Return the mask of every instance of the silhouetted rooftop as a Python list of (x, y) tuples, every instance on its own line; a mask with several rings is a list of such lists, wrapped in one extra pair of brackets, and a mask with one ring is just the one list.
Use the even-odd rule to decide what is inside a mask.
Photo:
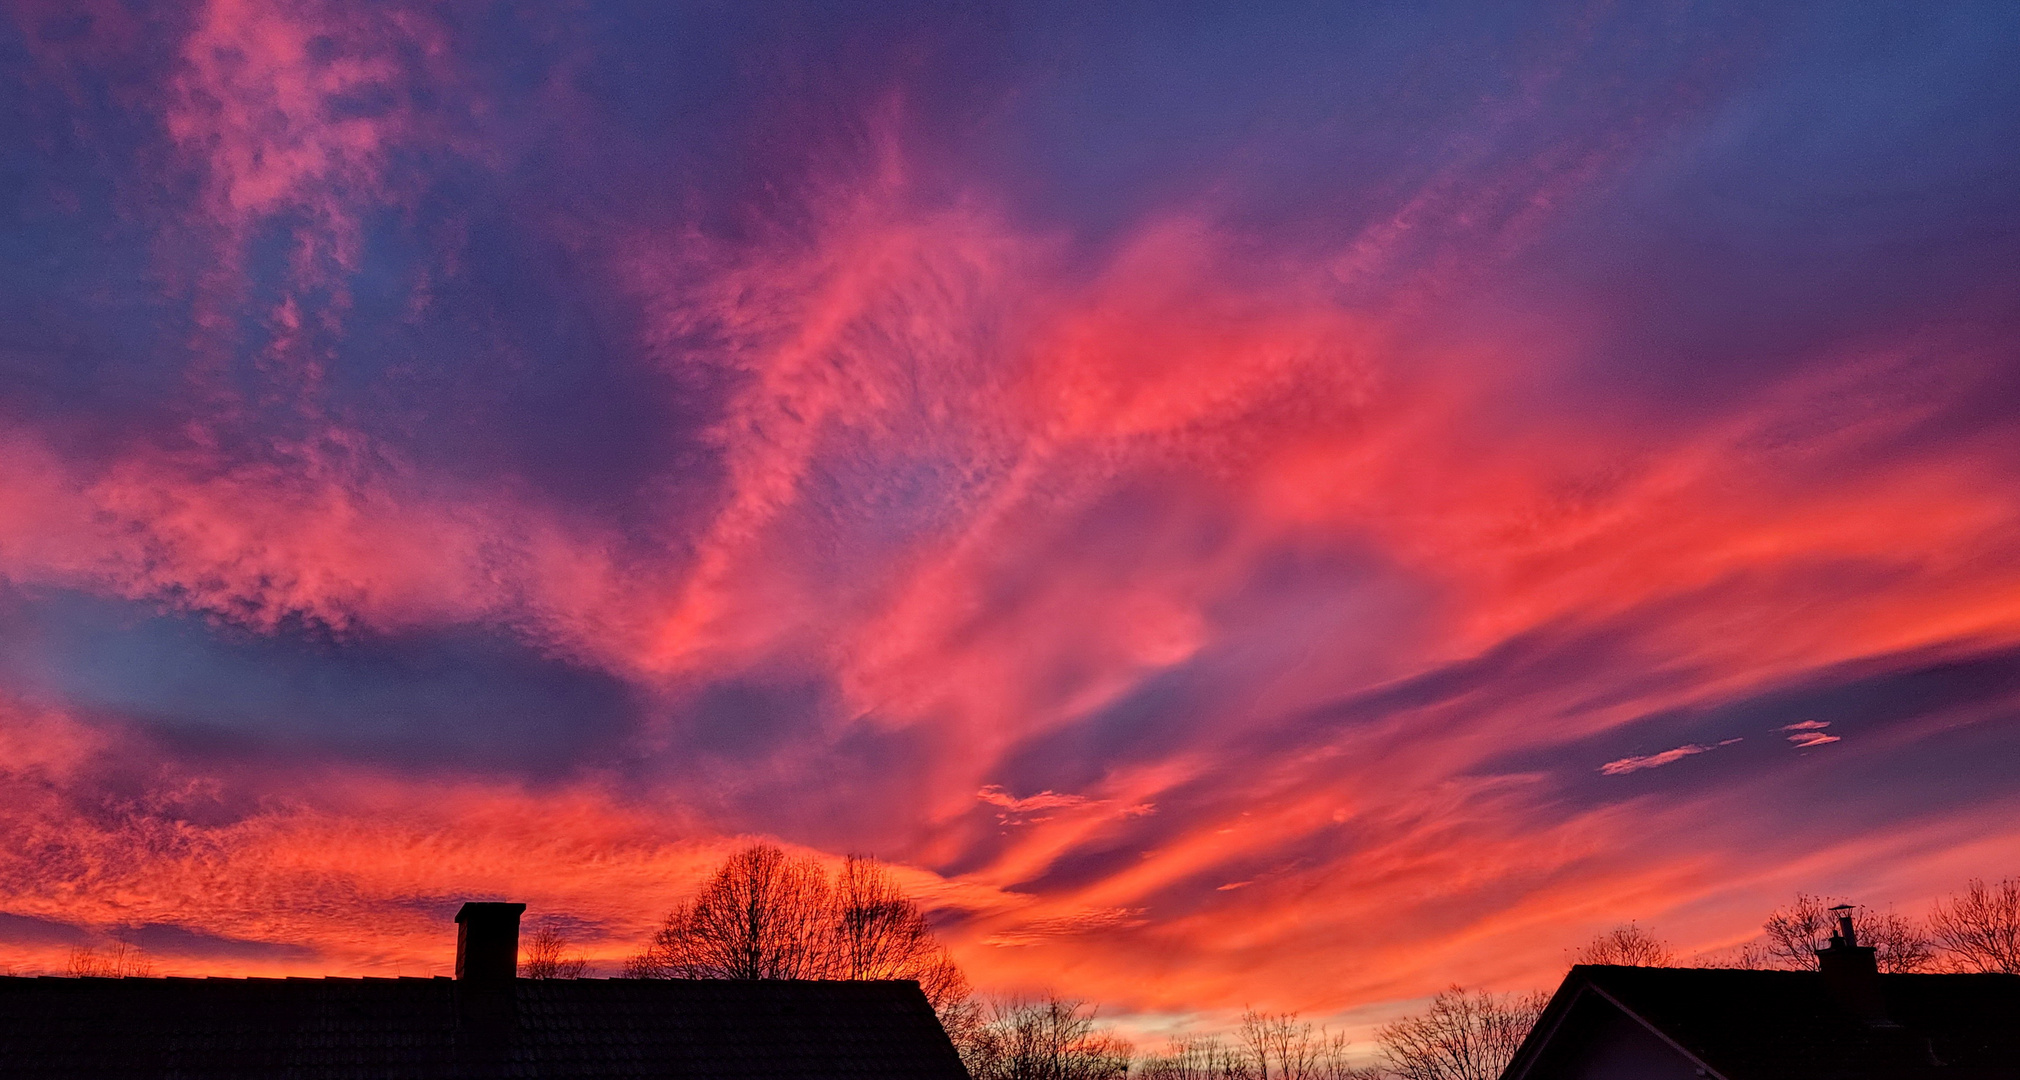
[(1602, 1029), (1607, 1011), (1624, 1011), (1673, 1046), (1728, 1080), (1855, 1080), (1859, 1078), (1981, 1080), (2020, 1078), (2020, 976), (1991, 974), (1879, 974), (1886, 1024), (1866, 1024), (1831, 996), (1818, 972), (1582, 966), (1574, 966), (1503, 1077), (1508, 1080), (1573, 1074), (1564, 1064), (1590, 1032)]
[(95, 1078), (289, 1077), (298, 1080), (347, 1078), (660, 1077), (716, 1080), (846, 1078), (965, 1080), (965, 1070), (916, 983), (680, 980), (507, 980), (482, 984), (446, 979), (249, 979), (0, 977), (0, 1076)]

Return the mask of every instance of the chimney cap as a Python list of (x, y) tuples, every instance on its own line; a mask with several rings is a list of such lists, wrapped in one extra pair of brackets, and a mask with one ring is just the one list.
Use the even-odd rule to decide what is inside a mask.
[(509, 915), (515, 918), (523, 914), (527, 907), (525, 903), (491, 902), (472, 902), (464, 902), (455, 917), (456, 923), (463, 923), (473, 917), (481, 918), (487, 916), (495, 917)]

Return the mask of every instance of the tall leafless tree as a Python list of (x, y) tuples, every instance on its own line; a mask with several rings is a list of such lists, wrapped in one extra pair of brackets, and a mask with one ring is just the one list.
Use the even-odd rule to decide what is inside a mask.
[(849, 856), (832, 882), (818, 861), (792, 858), (775, 845), (755, 844), (732, 855), (696, 895), (671, 912), (643, 952), (626, 962), (627, 978), (853, 979), (915, 979), (957, 1043), (982, 1021), (965, 976), (935, 936), (921, 907), (903, 893), (889, 869), (869, 857)]
[(1542, 993), (1496, 996), (1483, 991), (1470, 993), (1455, 985), (1435, 997), (1426, 1013), (1396, 1021), (1379, 1029), (1377, 1040), (1390, 1073), (1401, 1080), (1497, 1080), (1548, 1001)]
[(809, 859), (793, 859), (775, 845), (755, 844), (733, 854), (699, 893), (670, 913), (643, 953), (627, 962), (627, 977), (755, 979), (827, 978), (833, 970), (833, 921), (827, 879), (819, 864)]
[[(1774, 966), (1798, 970), (1815, 969), (1818, 965), (1817, 951), (1837, 928), (1837, 916), (1832, 909), (1840, 900), (1799, 892), (1792, 903), (1772, 912), (1763, 925), (1768, 955)], [(1858, 914), (1853, 921), (1859, 943), (1874, 947), (1879, 970), (1894, 973), (1923, 971), (1934, 965), (1935, 947), (1928, 933), (1912, 920), (1892, 912)]]
[(851, 854), (844, 862), (832, 890), (832, 956), (829, 977), (849, 979), (915, 979), (937, 1011), (967, 999), (971, 990), (966, 979), (935, 935), (921, 907), (902, 892), (888, 868), (871, 858)]
[[(1237, 1037), (1258, 1080), (1271, 1080), (1273, 1064), (1290, 1055), (1290, 1044), (1300, 1036), (1308, 1033), (1309, 1025), (1300, 1024), (1295, 1014), (1271, 1014), (1248, 1010), (1243, 1014)], [(1285, 1071), (1280, 1065), (1274, 1072), (1280, 1078)]]
[(1948, 966), (1967, 971), (2020, 974), (2020, 879), (2010, 878), (1988, 887), (1983, 880), (1971, 880), (1963, 894), (1935, 904), (1928, 921), (1933, 936), (1947, 955)]
[(1050, 998), (1034, 1001), (1013, 1000), (994, 1004), (973, 1039), (960, 1049), (973, 1080), (1121, 1080), (1128, 1072), (1134, 1052), (1129, 1043), (1096, 1027), (1095, 1009), (1077, 1000)]
[(853, 855), (846, 858), (835, 883), (834, 893), (838, 974), (847, 979), (890, 978), (897, 971), (912, 969), (937, 950), (937, 944), (922, 912), (901, 892), (888, 870), (872, 860)]
[(525, 959), (521, 962), (519, 973), (522, 978), (535, 979), (574, 979), (582, 977), (587, 967), (587, 960), (580, 956), (565, 956), (569, 942), (552, 923), (543, 923), (537, 928), (525, 947)]
[(1250, 1073), (1256, 1080), (1339, 1080), (1357, 1075), (1348, 1062), (1347, 1049), (1349, 1042), (1343, 1034), (1335, 1034), (1301, 1020), (1297, 1013), (1268, 1014), (1250, 1010), (1244, 1014), (1237, 1035), (1246, 1057)]
[(1676, 959), (1670, 947), (1634, 923), (1629, 923), (1597, 936), (1574, 956), (1574, 963), (1579, 964), (1661, 967), (1674, 966)]

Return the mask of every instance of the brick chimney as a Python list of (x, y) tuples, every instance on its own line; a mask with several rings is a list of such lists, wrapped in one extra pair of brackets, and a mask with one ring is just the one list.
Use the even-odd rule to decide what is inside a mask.
[(526, 905), (522, 903), (485, 902), (466, 902), (455, 917), (458, 927), (455, 975), (457, 980), (480, 981), (511, 980), (516, 976), (519, 922)]
[(1888, 1023), (1880, 986), (1875, 947), (1858, 945), (1850, 905), (1840, 905), (1831, 909), (1838, 914), (1838, 931), (1831, 936), (1826, 947), (1817, 951), (1819, 968), (1826, 990), (1837, 1004), (1869, 1025), (1884, 1025)]

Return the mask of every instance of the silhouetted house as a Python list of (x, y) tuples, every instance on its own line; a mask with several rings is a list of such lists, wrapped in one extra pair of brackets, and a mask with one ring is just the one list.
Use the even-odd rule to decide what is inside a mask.
[(1739, 1080), (2020, 1080), (2020, 976), (1993, 974), (1879, 974), (1871, 948), (1858, 946), (1848, 920), (1841, 920), (1841, 930), (1819, 954), (1820, 971), (1774, 971), (1574, 966), (1502, 1076), (1504, 1080), (1693, 1080), (1706, 1077)]
[(900, 981), (528, 980), (514, 978), (520, 904), (466, 904), (460, 914), (456, 979), (20, 978), (0, 978), (0, 1076), (64, 1078), (330, 1078), (650, 1077), (773, 1080), (830, 1078), (966, 1080), (965, 1070), (916, 983)]

